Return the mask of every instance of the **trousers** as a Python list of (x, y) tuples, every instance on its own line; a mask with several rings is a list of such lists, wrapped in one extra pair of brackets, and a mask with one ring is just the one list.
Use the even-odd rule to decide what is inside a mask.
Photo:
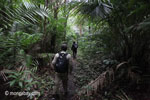
[(77, 50), (73, 50), (73, 58), (76, 58), (77, 52)]
[(59, 94), (59, 90), (61, 85), (62, 84), (64, 92), (65, 93), (69, 92), (67, 91), (68, 87), (68, 73), (57, 73), (56, 71), (55, 76), (55, 81), (54, 79), (55, 84), (54, 89), (54, 94)]

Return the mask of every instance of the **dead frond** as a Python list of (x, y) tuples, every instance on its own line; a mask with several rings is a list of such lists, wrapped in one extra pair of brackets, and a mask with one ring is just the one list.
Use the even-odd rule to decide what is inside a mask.
[[(109, 87), (112, 83), (112, 82), (116, 80), (116, 77), (114, 76), (115, 74), (116, 73), (123, 70), (123, 73), (119, 73), (122, 74), (126, 74), (127, 71), (127, 77), (130, 77), (131, 79), (135, 79), (137, 78), (137, 74), (136, 74), (131, 70), (129, 64), (128, 66), (128, 62), (123, 62), (119, 64), (116, 67), (115, 71), (114, 72), (113, 68), (110, 68), (108, 69), (100, 75), (99, 76), (99, 77), (94, 80), (91, 81), (88, 85), (83, 88), (81, 88), (81, 92), (80, 90), (79, 94), (75, 95), (72, 99), (73, 100), (80, 100), (80, 96), (83, 95), (90, 96), (97, 93), (98, 91), (102, 91), (105, 87)], [(128, 96), (125, 94), (126, 93), (122, 91), (121, 94), (122, 92), (121, 96), (119, 95), (115, 95), (116, 98), (120, 100), (129, 100)], [(90, 89), (88, 88), (86, 87), (90, 87)]]
[(0, 75), (1, 75), (4, 81), (7, 81), (8, 79), (6, 75), (8, 73), (12, 72), (12, 70), (11, 70), (4, 69), (0, 71)]
[(94, 94), (98, 92), (97, 91), (101, 90), (105, 87), (106, 87), (111, 84), (111, 83), (114, 79), (114, 72), (112, 68), (109, 69), (101, 74), (99, 77), (94, 80), (93, 80), (86, 86), (85, 87), (87, 88), (82, 88), (78, 95), (76, 95), (71, 99), (74, 100), (80, 100), (80, 96), (82, 95), (91, 96), (94, 92)]
[(120, 69), (120, 68), (125, 66), (129, 63), (125, 61), (117, 65), (116, 70)]

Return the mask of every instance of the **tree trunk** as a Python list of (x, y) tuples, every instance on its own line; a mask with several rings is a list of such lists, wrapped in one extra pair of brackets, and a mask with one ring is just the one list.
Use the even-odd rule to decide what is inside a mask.
[(66, 39), (66, 37), (67, 31), (66, 33), (67, 21), (69, 16), (66, 12), (66, 6), (67, 0), (64, 0), (65, 7), (64, 10), (64, 15), (66, 22), (65, 20), (64, 27), (65, 29), (63, 37), (63, 41), (67, 40)]
[(80, 37), (82, 34), (82, 25), (80, 23), (79, 27), (80, 33)]
[[(56, 52), (56, 40), (57, 36), (56, 38), (57, 30), (55, 26), (53, 29), (53, 33), (51, 37), (51, 52)], [(56, 2), (56, 5), (54, 7), (54, 19), (57, 20), (58, 18), (58, 2)]]
[[(44, 36), (43, 34), (42, 48), (42, 52), (46, 52), (46, 41), (47, 37), (46, 28), (47, 23), (45, 22), (47, 22), (46, 17), (44, 17), (43, 28), (43, 32)], [(48, 7), (48, 0), (45, 0), (45, 7)]]

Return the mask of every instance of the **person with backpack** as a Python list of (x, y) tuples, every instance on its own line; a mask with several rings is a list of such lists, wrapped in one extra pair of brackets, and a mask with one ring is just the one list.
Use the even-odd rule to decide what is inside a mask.
[(74, 41), (72, 45), (71, 49), (73, 53), (73, 57), (75, 60), (77, 53), (78, 44)]
[(68, 93), (68, 89), (67, 91), (68, 85), (68, 74), (71, 74), (72, 70), (72, 62), (71, 55), (66, 52), (67, 50), (67, 46), (66, 44), (62, 44), (61, 48), (61, 52), (56, 54), (55, 53), (54, 59), (52, 61), (52, 65), (55, 72), (55, 79), (54, 94), (54, 98), (57, 98), (59, 96), (58, 93), (60, 91), (58, 91), (61, 84), (61, 81), (62, 83), (63, 88), (65, 97)]

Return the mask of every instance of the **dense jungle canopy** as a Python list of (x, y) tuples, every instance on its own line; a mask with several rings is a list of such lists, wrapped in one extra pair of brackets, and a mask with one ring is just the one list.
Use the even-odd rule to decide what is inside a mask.
[[(51, 97), (53, 92), (53, 88), (55, 84), (54, 77), (55, 72), (51, 68), (51, 62), (56, 52), (60, 52), (60, 47), (62, 43), (66, 43), (68, 46), (68, 51), (72, 56), (71, 46), (73, 41), (78, 42), (78, 49), (77, 58), (73, 60), (73, 74), (69, 76), (68, 86), (70, 89), (69, 97), (62, 97), (61, 100), (150, 100), (150, 0), (0, 0), (0, 74), (0, 96), (1, 100), (52, 100)], [(39, 95), (25, 95), (21, 94), (18, 96), (17, 92), (29, 92), (27, 93), (35, 92)], [(11, 95), (11, 92), (15, 92), (16, 93)]]

